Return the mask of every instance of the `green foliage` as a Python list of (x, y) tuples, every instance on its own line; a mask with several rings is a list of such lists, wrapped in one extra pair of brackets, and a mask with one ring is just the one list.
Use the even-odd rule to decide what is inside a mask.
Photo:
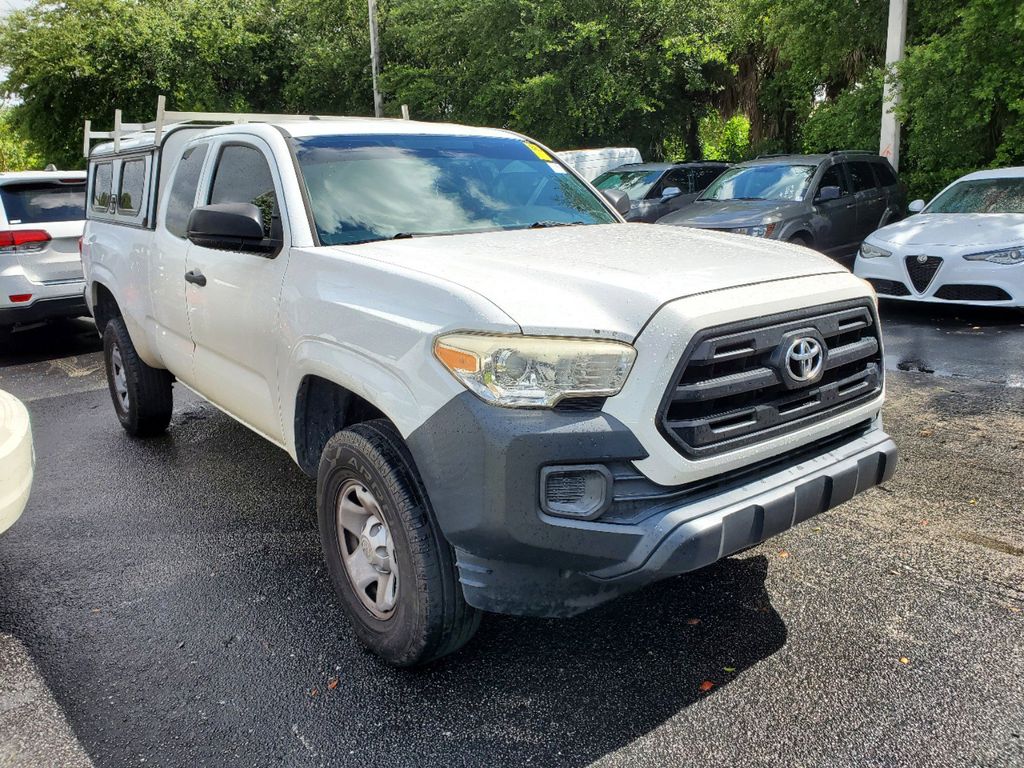
[(912, 46), (898, 72), (903, 102), (898, 112), (909, 126), (904, 150), (909, 162), (909, 179), (912, 189), (927, 197), (958, 176), (981, 167), (1024, 164), (1024, 70), (1021, 66), (1021, 54), (1024, 50), (1024, 6), (1017, 0), (970, 0), (955, 10), (948, 28), (937, 30)]
[(810, 153), (825, 152), (841, 149), (857, 149), (878, 151), (879, 144), (884, 74), (884, 69), (876, 68), (865, 73), (859, 81), (838, 94), (834, 99), (826, 101), (813, 109), (802, 126), (802, 151)]
[(10, 108), (0, 109), (0, 172), (30, 170), (37, 170), (43, 167), (42, 160), (31, 145), (18, 131), (12, 124)]
[(700, 119), (699, 128), (699, 137), (703, 158), (709, 160), (718, 160), (730, 162), (737, 162), (751, 158), (750, 130), (750, 121), (745, 115), (735, 115), (725, 121), (716, 111)]
[[(394, 116), (405, 102), (417, 118), (510, 127), (560, 148), (608, 145), (637, 146), (647, 158), (745, 157), (759, 152), (877, 147), (881, 98), (887, 0), (380, 0), (382, 79), (386, 112)], [(0, 21), (0, 66), (9, 69), (4, 87), (16, 104), (0, 121), (0, 151), (22, 163), (80, 164), (81, 120), (91, 118), (98, 129), (109, 126), (114, 107), (123, 108), (126, 121), (151, 120), (157, 94), (168, 94), (170, 109), (368, 114), (372, 109), (366, 0), (40, 0)], [(1024, 7), (1019, 0), (914, 0), (910, 7), (907, 55), (896, 76), (904, 99), (899, 113), (905, 123), (901, 173), (925, 197), (957, 174), (980, 167), (1024, 162)], [(811, 94), (824, 85), (828, 100), (815, 106)], [(39, 157), (23, 146), (16, 136), (30, 137)]]

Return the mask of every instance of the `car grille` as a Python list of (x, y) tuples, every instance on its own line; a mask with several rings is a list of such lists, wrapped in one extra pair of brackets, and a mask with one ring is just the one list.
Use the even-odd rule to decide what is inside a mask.
[(984, 285), (956, 284), (948, 284), (942, 286), (935, 294), (936, 298), (953, 301), (1007, 301), (1013, 298), (1004, 290), (996, 286)]
[(879, 295), (896, 296), (907, 296), (911, 294), (909, 290), (901, 281), (882, 279), (868, 278), (868, 281), (874, 288)]
[[(860, 302), (830, 305), (706, 329), (695, 335), (681, 361), (661, 404), (658, 420), (663, 436), (683, 455), (701, 458), (762, 441), (819, 421), (874, 398), (881, 390), (883, 377), (878, 326), (873, 305)], [(786, 356), (798, 342), (813, 338), (822, 351), (821, 371), (806, 382), (795, 380), (792, 366), (799, 364)]]
[(921, 256), (907, 256), (905, 260), (906, 268), (912, 284), (918, 293), (923, 293), (931, 283), (943, 260), (938, 257), (930, 256), (924, 257), (924, 261), (920, 262)]

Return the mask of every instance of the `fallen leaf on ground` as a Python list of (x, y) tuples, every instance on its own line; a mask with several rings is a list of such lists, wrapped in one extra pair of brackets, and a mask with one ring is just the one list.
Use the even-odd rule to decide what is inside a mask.
[(909, 664), (910, 660), (908, 657), (900, 657), (900, 659), (899, 660), (901, 664)]
[(687, 624), (690, 625), (695, 625), (699, 624), (701, 620), (698, 618), (691, 618), (687, 620)]
[(933, 434), (932, 430), (928, 429), (923, 429), (919, 431), (919, 436), (924, 437), (929, 437)]
[(702, 692), (707, 692), (711, 690), (714, 686), (713, 682), (709, 680), (706, 680), (701, 683), (699, 687)]
[(314, 696), (318, 695), (319, 691), (318, 688), (315, 687), (310, 690), (309, 694), (310, 696)]
[(736, 671), (736, 667), (724, 667), (723, 670), (727, 673), (732, 673)]
[(338, 684), (338, 677), (333, 677), (328, 680), (327, 687), (329, 690), (333, 690), (337, 688)]
[(974, 505), (975, 505), (978, 503), (977, 499), (970, 499), (969, 504)]
[(779, 558), (788, 558), (791, 554), (787, 551), (783, 550), (778, 553)]

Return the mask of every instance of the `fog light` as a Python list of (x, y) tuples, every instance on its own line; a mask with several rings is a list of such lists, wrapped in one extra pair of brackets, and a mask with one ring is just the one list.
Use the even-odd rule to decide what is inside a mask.
[(540, 478), (540, 500), (543, 511), (551, 515), (581, 519), (594, 519), (603, 513), (611, 503), (612, 474), (604, 465), (573, 465), (571, 466), (551, 466), (542, 468)]

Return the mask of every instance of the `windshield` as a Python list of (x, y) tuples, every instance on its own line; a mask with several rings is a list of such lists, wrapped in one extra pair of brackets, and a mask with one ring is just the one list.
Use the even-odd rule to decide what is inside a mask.
[(9, 224), (32, 224), (83, 220), (85, 216), (85, 180), (69, 182), (37, 182), (0, 185), (0, 198)]
[(925, 209), (924, 213), (1024, 213), (1024, 177), (1016, 178), (992, 178), (958, 182), (943, 192)]
[(662, 176), (663, 170), (633, 170), (631, 171), (609, 171), (602, 174), (595, 179), (593, 183), (595, 187), (602, 190), (611, 189), (618, 189), (626, 193), (631, 201), (642, 200)]
[(698, 200), (756, 200), (795, 201), (802, 200), (816, 168), (812, 165), (769, 164), (738, 167), (727, 170), (707, 187)]
[(539, 146), (520, 139), (510, 138), (422, 135), (337, 135), (293, 139), (294, 146), (321, 242), (326, 245), (359, 243), (399, 237), (451, 234), (565, 224), (602, 224), (617, 221), (605, 205), (581, 182)]

